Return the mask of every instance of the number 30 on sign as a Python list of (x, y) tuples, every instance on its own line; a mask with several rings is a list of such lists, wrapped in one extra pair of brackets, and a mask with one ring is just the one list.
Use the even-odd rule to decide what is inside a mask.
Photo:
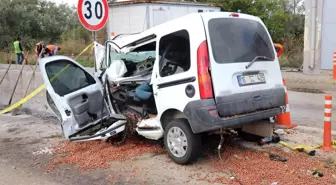
[(91, 31), (98, 31), (104, 27), (108, 19), (108, 4), (107, 0), (79, 0), (78, 3), (77, 10), (79, 19), (83, 26), (87, 29)]

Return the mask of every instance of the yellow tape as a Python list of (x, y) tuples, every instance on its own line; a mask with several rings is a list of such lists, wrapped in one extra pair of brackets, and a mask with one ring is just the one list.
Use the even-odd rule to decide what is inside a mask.
[[(47, 85), (43, 84), (35, 90), (30, 94), (25, 97), (16, 103), (5, 109), (1, 111), (0, 110), (0, 115), (11, 111), (20, 106), (24, 103), (26, 102), (38, 94), (43, 90), (44, 90), (46, 86)], [(64, 71), (66, 70), (69, 65), (68, 65), (65, 67), (59, 72), (54, 76), (52, 77), (50, 81), (52, 82), (53, 81)], [(84, 53), (91, 47), (94, 47), (94, 43), (92, 43), (84, 49), (74, 60), (75, 60)]]
[[(308, 150), (314, 150), (319, 148), (322, 147), (322, 144), (318, 146), (312, 146), (300, 145), (293, 147), (292, 147), (285, 142), (281, 141), (278, 143), (293, 150), (301, 149)], [(333, 147), (336, 147), (336, 140), (332, 140), (331, 144), (332, 144)]]
[(332, 140), (332, 146), (336, 146), (336, 140)]
[(300, 145), (293, 147), (286, 143), (286, 142), (281, 141), (278, 143), (293, 150), (301, 149), (308, 150), (314, 150), (319, 148), (323, 145), (315, 146), (310, 146)]
[(0, 114), (4, 114), (11, 111), (16, 108), (18, 107), (29, 100), (33, 97), (37, 95), (39, 93), (45, 88), (45, 84), (44, 84), (35, 90), (30, 94), (16, 103), (5, 109), (0, 112)]

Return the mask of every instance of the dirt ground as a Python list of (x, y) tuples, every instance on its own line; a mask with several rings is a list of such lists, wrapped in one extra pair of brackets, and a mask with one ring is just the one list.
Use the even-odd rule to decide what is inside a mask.
[[(335, 152), (327, 153), (316, 150), (316, 156), (310, 156), (306, 154), (291, 150), (278, 144), (259, 146), (255, 143), (237, 139), (228, 140), (222, 153), (222, 160), (219, 159), (215, 150), (219, 139), (208, 139), (201, 158), (195, 164), (187, 166), (180, 166), (171, 161), (157, 143), (145, 142), (141, 145), (130, 142), (119, 148), (115, 148), (106, 143), (97, 142), (83, 143), (64, 143), (57, 121), (53, 117), (47, 116), (36, 117), (31, 115), (21, 115), (13, 117), (9, 115), (0, 115), (0, 184), (35, 185), (49, 184), (53, 185), (70, 184), (76, 185), (89, 184), (97, 185), (110, 184), (165, 184), (169, 185), (184, 184), (206, 185), (211, 184), (248, 184), (275, 185), (300, 184), (336, 184), (336, 156)], [(315, 82), (314, 79), (300, 80), (305, 78), (302, 74), (293, 72), (284, 72), (284, 77), (287, 81), (289, 89), (295, 90), (289, 92), (292, 121), (300, 126), (285, 133), (286, 143), (295, 146), (301, 144), (311, 146), (316, 146), (322, 143), (324, 95), (328, 93), (335, 94), (334, 86), (328, 79), (328, 75), (324, 76), (322, 81)], [(104, 158), (113, 159), (116, 152), (123, 152), (122, 161), (114, 160), (108, 161), (107, 166), (99, 159)], [(269, 158), (270, 153), (286, 158), (287, 162), (274, 161)], [(324, 177), (316, 177), (312, 175), (315, 170), (322, 172)], [(134, 151), (144, 154), (139, 156), (131, 156)], [(333, 130), (333, 137), (336, 137), (336, 130)], [(141, 152), (143, 145), (147, 148)], [(102, 151), (108, 151), (103, 154), (98, 153)], [(318, 93), (316, 89), (323, 91)], [(302, 83), (307, 84), (301, 87)], [(332, 121), (336, 121), (335, 116)], [(60, 151), (55, 151), (58, 147)]]
[[(266, 145), (261, 147), (254, 143), (241, 140), (234, 140), (226, 144), (222, 156), (222, 161), (218, 158), (215, 150), (218, 140), (207, 142), (210, 146), (205, 147), (203, 155), (196, 164), (188, 166), (181, 166), (172, 162), (163, 150), (158, 150), (139, 156), (131, 157), (125, 156), (123, 161), (113, 160), (109, 161), (107, 166), (101, 165), (99, 157), (103, 158), (109, 155), (113, 158), (113, 151), (117, 150), (129, 155), (143, 146), (134, 144), (130, 149), (129, 143), (119, 149), (113, 147), (109, 144), (100, 142), (82, 143), (65, 143), (67, 148), (73, 148), (66, 153), (56, 153), (53, 146), (63, 146), (58, 144), (63, 140), (56, 123), (50, 120), (44, 120), (31, 116), (21, 116), (11, 117), (2, 115), (0, 120), (0, 161), (0, 172), (1, 184), (53, 184), (57, 185), (64, 184), (91, 184), (95, 185), (108, 184), (202, 184), (270, 184), (276, 182), (281, 185), (290, 183), (299, 184), (305, 182), (305, 184), (325, 184), (336, 183), (333, 177), (336, 173), (334, 167), (324, 168), (325, 160), (328, 156), (319, 151), (314, 158), (302, 153), (292, 151), (277, 144)], [(317, 145), (322, 142), (321, 137), (322, 129), (300, 126), (286, 134), (287, 142), (293, 146), (298, 144)], [(271, 161), (268, 156), (269, 152), (285, 157), (289, 162)], [(324, 173), (324, 177), (314, 178), (312, 174), (314, 167)], [(277, 174), (287, 170), (290, 172), (285, 179)], [(76, 161), (69, 165), (68, 161)], [(60, 158), (64, 162), (59, 162)], [(332, 157), (336, 156), (333, 152)]]
[(305, 92), (323, 91), (327, 93), (334, 92), (336, 92), (336, 81), (332, 79), (332, 75), (331, 71), (327, 70), (321, 70), (319, 75), (311, 76), (306, 75), (300, 72), (298, 72), (292, 69), (287, 69), (283, 71), (282, 72), (283, 78), (285, 79), (290, 90), (297, 90)]

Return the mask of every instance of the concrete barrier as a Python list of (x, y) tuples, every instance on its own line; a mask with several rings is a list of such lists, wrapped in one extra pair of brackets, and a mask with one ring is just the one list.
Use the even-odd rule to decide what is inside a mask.
[[(22, 66), (12, 64), (4, 80), (0, 86), (0, 111), (4, 106), (8, 105), (11, 94), (13, 92), (16, 81), (20, 72)], [(29, 114), (40, 116), (44, 115), (49, 116), (53, 114), (46, 101), (46, 89), (39, 93), (39, 94), (28, 101), (22, 106), (21, 111), (22, 112)], [(15, 92), (13, 97), (12, 104), (17, 102), (22, 99), (27, 88), (30, 79), (33, 73), (34, 66), (26, 65), (24, 68)], [(39, 87), (44, 84), (41, 74), (39, 67), (38, 67), (33, 78), (29, 88), (28, 93), (29, 94)], [(7, 64), (0, 64), (0, 78), (1, 80), (6, 71), (9, 65)], [(88, 71), (93, 72), (93, 68), (87, 68)]]

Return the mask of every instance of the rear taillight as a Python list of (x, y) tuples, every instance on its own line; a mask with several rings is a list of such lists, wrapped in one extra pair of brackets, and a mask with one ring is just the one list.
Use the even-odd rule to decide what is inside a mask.
[(206, 41), (203, 41), (198, 48), (197, 53), (197, 60), (198, 78), (200, 94), (201, 99), (206, 99), (213, 98), (213, 94), (211, 78), (209, 71), (209, 57), (207, 43)]

